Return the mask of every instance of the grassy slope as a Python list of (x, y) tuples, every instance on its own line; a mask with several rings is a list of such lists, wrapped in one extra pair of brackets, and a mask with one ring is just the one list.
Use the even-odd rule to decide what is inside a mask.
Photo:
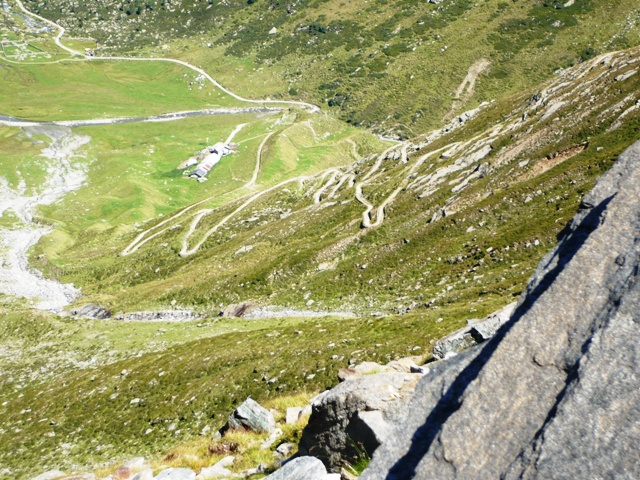
[[(303, 185), (293, 184), (263, 196), (212, 235), (196, 255), (184, 258), (178, 256), (184, 234), (191, 225), (190, 216), (174, 221), (175, 229), (157, 237), (130, 256), (116, 257), (140, 230), (117, 236), (109, 231), (81, 242), (61, 255), (54, 270), (45, 258), (35, 264), (65, 281), (82, 285), (86, 294), (105, 293), (118, 308), (165, 307), (172, 302), (216, 314), (219, 305), (252, 299), (266, 304), (302, 306), (313, 299), (317, 308), (396, 312), (414, 309), (425, 310), (436, 304), (479, 302), (492, 297), (517, 296), (538, 260), (555, 242), (555, 236), (572, 216), (582, 194), (609, 165), (616, 155), (635, 139), (635, 117), (629, 114), (625, 128), (607, 133), (610, 123), (589, 124), (586, 119), (574, 124), (573, 116), (582, 115), (577, 91), (571, 94), (574, 102), (559, 124), (530, 120), (533, 133), (507, 131), (491, 140), (493, 149), (488, 161), (491, 173), (472, 183), (459, 196), (450, 193), (458, 173), (445, 179), (452, 185), (422, 199), (419, 190), (404, 189), (387, 209), (386, 221), (379, 228), (363, 230), (359, 227), (363, 206), (354, 199), (353, 191), (343, 187), (335, 200), (313, 207), (312, 194), (322, 185), (319, 179), (309, 180)], [(425, 153), (483, 132), (487, 126), (518, 117), (528, 106), (533, 92), (493, 104), (481, 117), (412, 157), (412, 162)], [(365, 187), (364, 194), (377, 205), (406, 178), (404, 165), (388, 160), (378, 178)], [(545, 173), (527, 178), (519, 161), (544, 164), (544, 157), (580, 144), (588, 139), (594, 146)], [(202, 219), (189, 243), (193, 246), (205, 232), (241, 204), (237, 201), (210, 204), (219, 207)], [(603, 103), (599, 109), (620, 101), (636, 90), (636, 75), (615, 89), (599, 83)], [(290, 146), (289, 137), (275, 137), (266, 157), (279, 161), (277, 172), (287, 169), (283, 149)], [(432, 215), (452, 200), (456, 216), (430, 223)], [(415, 173), (422, 176), (463, 156), (459, 154), (450, 160), (429, 161)], [(361, 179), (374, 162), (370, 159), (354, 166)], [(64, 218), (69, 205), (62, 202), (49, 217)], [(522, 152), (503, 164), (510, 148), (521, 148)], [(538, 139), (533, 145), (519, 145), (528, 134)], [(250, 252), (237, 254), (244, 245), (254, 247)], [(167, 217), (161, 217), (144, 225), (150, 227)], [(265, 174), (269, 174), (271, 160), (265, 161)], [(287, 131), (300, 133), (300, 123)], [(327, 155), (321, 147), (316, 155)], [(113, 252), (105, 256), (105, 245)]]
[[(54, 234), (44, 239), (39, 248), (60, 268), (64, 263), (103, 258), (97, 262), (110, 269), (124, 232), (130, 233), (133, 225), (153, 219), (198, 201), (210, 199), (203, 207), (219, 206), (236, 198), (296, 175), (312, 173), (334, 165), (352, 161), (351, 147), (345, 139), (355, 140), (364, 154), (380, 147), (384, 144), (372, 136), (328, 118), (314, 116), (307, 118), (319, 131), (332, 133), (318, 142), (308, 134), (309, 128), (300, 124), (308, 116), (302, 113), (286, 114), (284, 119), (279, 115), (258, 116), (250, 115), (199, 117), (171, 123), (132, 124), (82, 128), (77, 131), (92, 136), (92, 141), (86, 154), (90, 164), (87, 185), (58, 203), (41, 209), (41, 219), (59, 226)], [(247, 123), (234, 139), (239, 145), (237, 152), (223, 159), (215, 168), (208, 182), (200, 184), (183, 176), (175, 166), (205, 146), (226, 138), (236, 124)], [(242, 187), (249, 180), (255, 167), (257, 150), (265, 135), (271, 132), (283, 135), (295, 142), (281, 146), (276, 138), (266, 146), (263, 155), (263, 167), (258, 178), (259, 187), (247, 189)], [(62, 252), (58, 247), (63, 236), (79, 244), (79, 250)], [(283, 148), (295, 160), (291, 166), (283, 165), (278, 159)], [(178, 235), (173, 235), (166, 240), (178, 244)], [(104, 258), (105, 249), (111, 253)], [(57, 271), (48, 272), (57, 277)]]
[[(311, 392), (329, 387), (335, 383), (336, 373), (352, 357), (386, 362), (396, 356), (414, 355), (426, 350), (430, 342), (462, 323), (449, 321), (437, 323), (435, 314), (430, 316), (382, 317), (368, 319), (276, 321), (254, 325), (255, 321), (235, 320), (237, 331), (175, 346), (168, 345), (162, 353), (148, 353), (105, 366), (66, 374), (61, 381), (29, 386), (10, 376), (4, 381), (0, 406), (3, 422), (0, 439), (4, 447), (0, 452), (0, 464), (13, 470), (17, 479), (32, 471), (34, 461), (44, 472), (48, 467), (81, 468), (77, 465), (95, 465), (141, 454), (148, 455), (181, 443), (195, 435), (206, 425), (219, 429), (235, 405), (249, 395), (259, 401), (303, 390)], [(52, 320), (27, 324), (22, 320), (4, 316), (0, 325), (24, 337), (41, 337), (50, 329)], [(116, 325), (100, 330), (102, 342), (108, 338), (112, 341), (120, 335), (130, 335), (132, 324)], [(153, 338), (158, 327), (147, 325), (136, 330), (143, 338)], [(50, 351), (67, 350), (67, 342), (49, 346)], [(216, 323), (205, 322), (203, 329), (216, 329)], [(194, 324), (180, 324), (181, 329), (194, 330)], [(129, 404), (134, 397), (142, 399), (138, 405)], [(461, 312), (450, 311), (451, 316), (458, 317)], [(85, 331), (94, 325), (77, 327)]]
[[(275, 130), (288, 136), (274, 136), (268, 145), (260, 185), (271, 185), (288, 176), (351, 162), (346, 136), (358, 142), (360, 156), (383, 148), (373, 137), (323, 117), (313, 117), (316, 132), (330, 131), (329, 137), (317, 142), (304, 125), (306, 115), (273, 126), (271, 118), (236, 117), (193, 119), (171, 124), (100, 127), (81, 130), (94, 138), (87, 157), (93, 159), (88, 186), (60, 203), (42, 210), (43, 220), (58, 225), (55, 235), (36, 247), (33, 264), (55, 278), (78, 283), (89, 296), (120, 309), (185, 305), (215, 313), (219, 304), (248, 299), (301, 307), (311, 298), (315, 307), (410, 313), (402, 316), (370, 316), (347, 320), (203, 321), (175, 325), (74, 322), (25, 311), (7, 299), (0, 319), (3, 385), (0, 401), (0, 465), (12, 468), (19, 479), (36, 462), (42, 467), (89, 465), (161, 450), (193, 437), (204, 425), (220, 426), (233, 406), (250, 393), (260, 400), (303, 389), (314, 391), (334, 384), (336, 372), (359, 349), (358, 359), (387, 359), (410, 353), (415, 345), (427, 350), (431, 341), (464, 324), (466, 318), (483, 316), (518, 295), (532, 269), (576, 210), (580, 197), (628, 144), (637, 139), (640, 126), (632, 114), (619, 129), (608, 133), (615, 111), (598, 118), (604, 107), (575, 123), (583, 104), (579, 88), (556, 121), (532, 121), (533, 132), (543, 131), (542, 139), (500, 166), (501, 154), (525, 137), (522, 130), (492, 139), (493, 152), (487, 161), (495, 170), (470, 185), (453, 204), (458, 213), (430, 223), (431, 215), (451, 198), (450, 186), (423, 200), (415, 190), (404, 191), (391, 206), (383, 227), (367, 231), (359, 229), (362, 207), (348, 190), (340, 193), (337, 204), (311, 208), (311, 194), (319, 185), (318, 180), (292, 185), (264, 197), (205, 243), (202, 252), (183, 260), (176, 255), (185, 223), (172, 234), (156, 238), (131, 257), (114, 256), (137, 234), (130, 225), (170, 212), (212, 193), (217, 196), (208, 206), (218, 208), (195, 235), (229, 212), (243, 190), (227, 191), (249, 177), (260, 138), (251, 138)], [(634, 43), (634, 26), (626, 30), (615, 23), (634, 7), (631, 1), (591, 9), (589, 19), (562, 30), (543, 56), (535, 27), (527, 23), (519, 32), (533, 30), (533, 39), (504, 62), (478, 85), (478, 96), (468, 104), (529, 83), (558, 66), (560, 48), (569, 45), (566, 66), (586, 43), (578, 39), (609, 12), (611, 21), (591, 36), (604, 46), (617, 28), (620, 42)], [(310, 53), (281, 58), (272, 69), (254, 59), (227, 57), (234, 69), (217, 71), (230, 83), (261, 94), (284, 93), (287, 65), (300, 69), (300, 95), (318, 99), (314, 85), (323, 82), (333, 63), (352, 55), (339, 48), (310, 65)], [(466, 57), (461, 15), (446, 41), (450, 46), (438, 60), (452, 70), (436, 77), (443, 87), (432, 88), (388, 75), (365, 92), (366, 99), (377, 98), (380, 104), (352, 108), (381, 122), (380, 112), (408, 112), (398, 91), (411, 92), (412, 102), (428, 91), (444, 99), (462, 79), (475, 54)], [(225, 136), (237, 122), (250, 122), (237, 138), (247, 142), (204, 184), (187, 183), (171, 169), (180, 161), (203, 146), (203, 136)], [(480, 118), (429, 148), (468, 138), (501, 121), (518, 117), (535, 91), (496, 102)], [(41, 148), (13, 129), (1, 129), (0, 151), (6, 166), (21, 162), (33, 186), (44, 173), (33, 156)], [(368, 198), (379, 201), (404, 179), (404, 166), (386, 160), (382, 174), (364, 190)], [(637, 96), (638, 75), (622, 84), (603, 83), (597, 93), (606, 106)], [(589, 140), (590, 148), (541, 175), (532, 176), (546, 156)], [(173, 42), (170, 52), (205, 60), (205, 51), (223, 55), (225, 44), (205, 50), (190, 40)], [(404, 54), (391, 56), (394, 65), (428, 71), (433, 61)], [(435, 102), (426, 118), (409, 125), (416, 128), (436, 121), (449, 108)], [(530, 14), (531, 3), (515, 2), (504, 9), (515, 18)], [(368, 13), (372, 23), (386, 15), (394, 3), (378, 2)], [(423, 175), (451, 161), (443, 158), (417, 172)], [(354, 168), (360, 176), (371, 166), (371, 158)], [(242, 245), (254, 245), (252, 252), (234, 255)], [(163, 104), (145, 96), (145, 109)], [(315, 2), (308, 9), (334, 6), (333, 2)], [(363, 90), (356, 74), (350, 88)], [(120, 84), (118, 95), (126, 99), (125, 84)], [(129, 403), (135, 397), (143, 399), (138, 407)], [(471, 11), (474, 20), (488, 12)], [(489, 0), (478, 7), (498, 7)], [(261, 379), (278, 378), (272, 385)]]
[[(491, 68), (480, 76), (474, 95), (458, 107), (463, 109), (528, 88), (551, 76), (553, 72), (605, 51), (630, 47), (639, 43), (634, 14), (640, 7), (638, 0), (619, 0), (604, 3), (591, 0), (582, 0), (565, 9), (563, 1), (486, 1), (449, 0), (439, 5), (403, 0), (351, 1), (331, 0), (288, 3), (259, 1), (252, 4), (238, 0), (221, 3), (186, 1), (173, 10), (162, 1), (122, 2), (117, 0), (91, 7), (84, 5), (75, 9), (83, 15), (65, 16), (65, 5), (60, 10), (33, 0), (27, 4), (52, 18), (58, 18), (75, 32), (97, 36), (104, 52), (128, 49), (133, 55), (150, 53), (185, 58), (211, 70), (223, 83), (248, 96), (266, 96), (303, 99), (327, 106), (343, 119), (373, 127), (378, 130), (410, 137), (438, 124), (451, 107), (456, 89), (472, 64), (482, 57), (491, 61)], [(121, 18), (126, 19), (119, 32), (106, 27)], [(122, 11), (108, 9), (106, 5), (123, 6)], [(267, 34), (274, 26), (279, 32), (274, 35)], [(145, 30), (146, 34), (134, 33), (136, 28)]]

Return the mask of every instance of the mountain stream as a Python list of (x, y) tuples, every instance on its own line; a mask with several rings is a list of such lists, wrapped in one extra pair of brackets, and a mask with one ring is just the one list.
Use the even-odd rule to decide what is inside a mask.
[(78, 296), (79, 290), (71, 284), (63, 284), (43, 277), (40, 271), (28, 267), (28, 250), (45, 235), (51, 232), (53, 228), (38, 225), (33, 219), (39, 206), (54, 204), (67, 194), (81, 187), (86, 177), (85, 165), (73, 160), (78, 154), (78, 150), (90, 141), (90, 137), (75, 134), (68, 127), (32, 127), (25, 129), (26, 133), (45, 135), (51, 139), (51, 144), (42, 150), (42, 156), (47, 166), (47, 178), (37, 192), (29, 191), (23, 178), (14, 189), (0, 173), (0, 218), (5, 216), (8, 211), (12, 211), (16, 218), (11, 227), (0, 226), (0, 293), (29, 299), (35, 308), (58, 312)]

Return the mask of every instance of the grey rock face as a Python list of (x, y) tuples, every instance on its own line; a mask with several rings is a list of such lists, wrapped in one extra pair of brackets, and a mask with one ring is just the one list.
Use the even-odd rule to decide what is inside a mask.
[(286, 463), (278, 470), (265, 478), (265, 480), (323, 480), (327, 473), (326, 469), (322, 462), (316, 458), (306, 456), (304, 457), (299, 457)]
[(270, 433), (274, 431), (276, 426), (275, 419), (271, 413), (252, 399), (248, 397), (242, 404), (238, 406), (234, 412), (229, 416), (226, 428), (236, 429), (245, 428), (258, 432), (265, 432)]
[(438, 359), (444, 359), (485, 341), (494, 336), (502, 325), (507, 322), (514, 311), (516, 307), (516, 301), (493, 313), (481, 320), (473, 319), (468, 321), (467, 327), (457, 331), (439, 340), (434, 344), (433, 351), (433, 356)]
[(640, 478), (640, 307), (640, 142), (628, 149), (583, 200), (580, 210), (562, 235), (558, 246), (542, 260), (511, 318), (491, 340), (435, 367), (420, 383), (408, 409), (412, 413), (398, 426), (393, 437), (378, 449), (361, 479), (484, 478), (568, 479)]
[(391, 426), (403, 416), (406, 405), (421, 375), (395, 372), (386, 372), (362, 377), (351, 377), (333, 389), (317, 397), (312, 404), (312, 413), (307, 426), (303, 432), (299, 448), (311, 455), (320, 458), (330, 471), (339, 471), (343, 461), (356, 459), (362, 448), (371, 455), (392, 430)]

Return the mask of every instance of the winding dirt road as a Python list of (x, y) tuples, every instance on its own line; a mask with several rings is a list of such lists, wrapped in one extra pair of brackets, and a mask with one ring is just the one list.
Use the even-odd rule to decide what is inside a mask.
[(154, 62), (167, 62), (181, 65), (200, 74), (214, 85), (214, 86), (237, 100), (248, 103), (261, 104), (272, 104), (291, 105), (303, 107), (312, 113), (320, 112), (320, 108), (315, 105), (300, 101), (272, 100), (271, 99), (259, 100), (247, 99), (236, 94), (223, 86), (201, 68), (180, 60), (167, 58), (138, 58), (115, 56), (100, 57), (88, 56), (65, 46), (61, 40), (65, 33), (65, 29), (58, 24), (52, 21), (31, 12), (24, 7), (20, 0), (15, 0), (19, 7), (25, 14), (37, 19), (58, 30), (58, 33), (54, 39), (55, 43), (62, 49), (74, 56), (82, 57), (86, 61), (131, 61)]
[(266, 144), (270, 137), (274, 135), (275, 132), (270, 132), (263, 140), (259, 146), (256, 158), (256, 162), (252, 176), (250, 180), (245, 184), (244, 188), (249, 188), (253, 187), (256, 183), (258, 175), (260, 170), (262, 158), (262, 152)]

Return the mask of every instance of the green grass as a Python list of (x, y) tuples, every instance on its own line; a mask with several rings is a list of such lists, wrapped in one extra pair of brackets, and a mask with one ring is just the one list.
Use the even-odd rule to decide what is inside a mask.
[[(192, 223), (188, 216), (169, 223), (176, 228), (157, 237), (130, 256), (115, 257), (137, 234), (206, 194), (174, 193), (173, 189), (205, 188), (215, 199), (203, 206), (215, 209), (202, 219), (189, 244), (194, 245), (215, 225), (248, 198), (245, 189), (230, 192), (223, 189), (235, 184), (229, 171), (221, 170), (202, 186), (177, 178), (165, 186), (158, 170), (167, 171), (175, 160), (160, 155), (147, 167), (118, 163), (112, 153), (105, 158), (91, 186), (79, 192), (82, 202), (96, 207), (69, 226), (63, 223), (77, 209), (74, 198), (43, 210), (44, 217), (61, 225), (60, 230), (76, 240), (73, 247), (33, 262), (47, 274), (82, 287), (86, 295), (106, 299), (119, 309), (160, 308), (172, 303), (213, 313), (219, 306), (246, 300), (303, 308), (309, 299), (315, 301), (313, 308), (371, 312), (427, 311), (436, 307), (494, 302), (517, 297), (537, 262), (556, 242), (555, 236), (572, 217), (583, 194), (610, 165), (615, 156), (635, 139), (635, 120), (628, 116), (628, 123), (614, 132), (608, 132), (609, 124), (594, 121), (600, 109), (578, 126), (571, 123), (571, 109), (557, 125), (548, 121), (535, 125), (544, 138), (536, 149), (524, 149), (521, 154), (482, 179), (475, 180), (460, 196), (456, 214), (431, 224), (431, 216), (453, 196), (448, 186), (428, 198), (419, 198), (419, 191), (403, 191), (387, 209), (387, 218), (380, 228), (362, 231), (359, 224), (363, 207), (345, 187), (327, 208), (312, 207), (312, 194), (321, 184), (319, 180), (290, 184), (261, 197), (208, 238), (197, 255), (179, 258), (183, 235)], [(282, 134), (269, 139), (258, 182), (261, 188), (292, 176), (350, 162), (350, 147), (342, 138), (349, 133), (323, 117), (312, 117), (316, 133), (333, 132), (322, 142), (314, 142), (304, 115), (295, 122), (275, 128)], [(429, 148), (436, 149), (453, 141), (470, 137), (512, 114), (515, 105), (526, 106), (533, 93), (495, 103), (478, 119)], [(404, 165), (386, 160), (379, 178), (364, 189), (365, 195), (377, 205), (404, 180)], [(584, 142), (588, 138), (601, 149), (590, 148), (541, 175), (525, 180), (526, 171), (547, 155)], [(258, 138), (248, 141), (245, 161), (239, 152), (233, 162), (245, 165), (242, 175), (234, 166), (234, 176), (246, 179), (251, 169)], [(633, 77), (617, 91), (602, 93), (603, 107), (614, 104), (635, 90), (637, 80)], [(507, 132), (493, 140), (494, 152), (487, 160), (490, 164), (518, 139)], [(268, 130), (259, 122), (241, 133), (249, 139)], [(117, 225), (156, 217), (134, 231)], [(34, 254), (51, 252), (55, 238), (36, 247)], [(434, 166), (426, 163), (417, 173), (424, 174), (447, 163), (439, 159)], [(360, 176), (370, 168), (372, 160), (355, 167)], [(560, 126), (564, 129), (562, 139), (549, 133)], [(108, 174), (119, 164), (122, 169), (112, 180)], [(116, 152), (115, 142), (107, 149), (96, 143), (100, 150)], [(253, 250), (238, 255), (242, 246), (252, 246)], [(374, 148), (370, 137), (360, 148)], [(133, 151), (138, 149), (156, 141), (141, 141)], [(517, 167), (521, 160), (529, 160), (530, 167)], [(526, 196), (542, 191), (525, 204)], [(330, 269), (319, 266), (332, 262)]]
[[(88, 176), (84, 186), (53, 205), (39, 208), (39, 221), (56, 225), (56, 230), (38, 245), (35, 255), (46, 254), (37, 262), (48, 274), (58, 278), (68, 266), (92, 260), (111, 271), (114, 263), (124, 265), (130, 258), (119, 260), (116, 256), (135, 231), (149, 227), (185, 206), (208, 199), (202, 208), (220, 206), (291, 176), (313, 173), (333, 165), (352, 162), (351, 147), (345, 140), (352, 137), (363, 153), (382, 147), (383, 143), (371, 135), (331, 119), (293, 112), (281, 119), (281, 115), (227, 115), (192, 118), (170, 123), (123, 124), (77, 129), (78, 133), (90, 136), (91, 141), (76, 161), (88, 165)], [(34, 145), (14, 129), (7, 128), (0, 149), (11, 154), (1, 156), (13, 188), (22, 177), (42, 178), (47, 164), (37, 155), (45, 145)], [(237, 152), (222, 159), (209, 176), (209, 181), (201, 184), (187, 178), (176, 168), (179, 163), (208, 145), (225, 139), (239, 123), (247, 123), (234, 140), (239, 144)], [(278, 156), (269, 144), (263, 153), (263, 164), (258, 177), (258, 186), (253, 189), (242, 188), (253, 174), (259, 145), (268, 132), (275, 132), (273, 143), (279, 143), (285, 135), (296, 142), (290, 149), (291, 154), (305, 158), (288, 170), (280, 169)], [(171, 256), (179, 248), (180, 238), (175, 232), (159, 238), (172, 245)], [(320, 134), (331, 133), (325, 138), (316, 140), (310, 135), (308, 126), (299, 124), (309, 121)], [(22, 176), (17, 175), (16, 161), (24, 158), (21, 168)], [(104, 290), (105, 299), (111, 294)], [(98, 272), (91, 266), (89, 271)], [(129, 281), (140, 281), (134, 277)], [(75, 282), (83, 283), (78, 277)]]
[(22, 64), (6, 64), (0, 77), (0, 102), (3, 114), (31, 120), (62, 120), (146, 116), (177, 111), (236, 106), (243, 105), (206, 81), (196, 82), (197, 73), (179, 65), (159, 62), (124, 62), (93, 61), (34, 65)]
[(2, 170), (2, 176), (10, 188), (17, 189), (23, 181), (27, 193), (34, 193), (42, 184), (46, 178), (46, 163), (40, 154), (42, 149), (46, 146), (45, 139), (39, 135), (29, 135), (23, 132), (16, 133), (15, 129), (0, 126), (0, 163)]
[[(554, 72), (605, 51), (630, 47), (637, 44), (637, 27), (627, 21), (638, 7), (638, 0), (618, 0), (611, 2), (580, 1), (568, 8), (561, 2), (508, 2), (497, 0), (476, 3), (466, 0), (452, 0), (440, 5), (402, 0), (375, 2), (331, 0), (298, 2), (294, 8), (286, 5), (236, 0), (222, 4), (201, 2), (186, 10), (172, 9), (158, 2), (147, 2), (154, 7), (131, 13), (121, 12), (122, 30), (116, 34), (107, 34), (102, 26), (110, 4), (89, 4), (79, 7), (79, 15), (67, 15), (68, 4), (55, 8), (30, 0), (27, 5), (49, 17), (58, 19), (74, 33), (97, 37), (104, 55), (118, 50), (133, 55), (153, 55), (177, 57), (204, 67), (225, 85), (248, 97), (296, 98), (320, 104), (344, 120), (401, 136), (412, 137), (438, 124), (451, 107), (454, 92), (472, 64), (482, 57), (491, 60), (491, 68), (479, 77), (474, 97), (457, 107), (462, 110), (474, 107), (482, 102), (518, 92), (552, 76)], [(139, 24), (131, 19), (143, 22), (150, 36), (134, 35), (132, 30)], [(279, 31), (274, 35), (267, 34), (273, 26)]]

